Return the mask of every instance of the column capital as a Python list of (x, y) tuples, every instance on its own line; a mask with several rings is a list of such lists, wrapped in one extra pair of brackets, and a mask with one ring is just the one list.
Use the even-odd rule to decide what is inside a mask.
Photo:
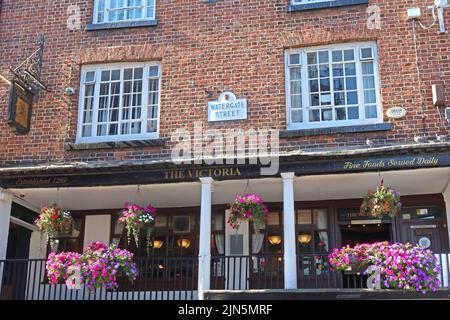
[(442, 193), (444, 198), (446, 198), (450, 199), (450, 183), (449, 181), (448, 185), (447, 185)]
[(214, 181), (215, 180), (211, 177), (201, 177), (203, 178), (199, 178), (199, 179), (202, 184), (212, 184)]
[(0, 188), (0, 201), (4, 201), (7, 200), (7, 197), (9, 194), (6, 189)]
[(281, 173), (281, 176), (283, 180), (289, 180), (294, 179), (295, 175), (295, 173), (293, 172), (283, 172), (285, 173)]

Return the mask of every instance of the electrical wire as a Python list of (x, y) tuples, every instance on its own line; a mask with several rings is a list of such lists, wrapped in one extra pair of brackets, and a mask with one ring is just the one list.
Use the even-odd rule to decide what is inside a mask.
[(418, 49), (417, 40), (417, 36), (415, 20), (413, 20), (413, 36), (415, 52), (416, 68), (419, 86), (419, 90), (421, 107), (423, 124), (423, 131), (426, 131), (425, 124), (425, 120), (424, 100), (423, 95), (424, 97), (422, 82), (420, 74), (420, 66)]
[(435, 11), (437, 8), (437, 7), (435, 4), (432, 9), (433, 20), (434, 20), (432, 24), (429, 26), (424, 26), (420, 21), (419, 19), (418, 22), (422, 29), (423, 29), (427, 30), (432, 28), (436, 23), (438, 19), (437, 19)]

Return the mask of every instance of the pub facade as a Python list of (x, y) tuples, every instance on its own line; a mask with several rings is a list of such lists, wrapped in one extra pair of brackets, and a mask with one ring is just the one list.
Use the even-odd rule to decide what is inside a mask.
[[(5, 0), (0, 8), (0, 81), (0, 299), (123, 299), (142, 300), (165, 299), (205, 299), (210, 293), (260, 289), (329, 289), (337, 292), (364, 287), (364, 279), (358, 275), (331, 271), (327, 254), (341, 246), (382, 241), (420, 244), (436, 253), (442, 266), (442, 289), (449, 287), (450, 151), (450, 128), (447, 116), (450, 93), (450, 49), (447, 32), (436, 28), (420, 28), (436, 16), (423, 1), (300, 1), (188, 1), (128, 0), (73, 0), (70, 6)], [(45, 261), (51, 249), (33, 222), (45, 206), (56, 206), (70, 211), (74, 221), (70, 230), (55, 236), (56, 251), (82, 252), (91, 242), (113, 243), (134, 253), (139, 273), (135, 282), (121, 281), (117, 291), (70, 290), (63, 284), (46, 284)], [(125, 205), (134, 203), (144, 206), (151, 203), (157, 210), (157, 221), (150, 239), (142, 238), (139, 246), (129, 240), (119, 216)], [(393, 218), (376, 219), (360, 214), (360, 205), (369, 188), (374, 191), (381, 183), (401, 193), (402, 211)], [(229, 225), (229, 205), (237, 195), (259, 194), (268, 208), (268, 219), (262, 228), (244, 221), (237, 231)], [(442, 23), (450, 22), (450, 8), (437, 6), (431, 10), (442, 10)], [(408, 18), (407, 8), (421, 7), (423, 15), (414, 19)]]

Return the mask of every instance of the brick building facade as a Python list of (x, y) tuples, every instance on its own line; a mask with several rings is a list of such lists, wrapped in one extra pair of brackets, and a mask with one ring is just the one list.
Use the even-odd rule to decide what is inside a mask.
[[(183, 270), (181, 287), (165, 285), (179, 280), (173, 274), (144, 274), (133, 289), (148, 299), (164, 298), (164, 292), (179, 293), (179, 299), (201, 298), (208, 289), (347, 288), (344, 280), (349, 276), (331, 273), (326, 255), (334, 248), (363, 241), (415, 242), (444, 254), (449, 249), (450, 189), (450, 126), (444, 114), (450, 98), (450, 42), (448, 31), (439, 33), (439, 24), (450, 23), (450, 8), (429, 8), (433, 1), (403, 0), (269, 0), (263, 1), (195, 0), (97, 0), (49, 1), (1, 0), (0, 11), (0, 113), (0, 295), (30, 299), (47, 299), (44, 283), (27, 283), (35, 289), (23, 291), (25, 284), (13, 285), (7, 272), (2, 288), (2, 272), (15, 269), (13, 258), (35, 258), (41, 269), (48, 249), (32, 222), (42, 206), (55, 205), (70, 210), (76, 222), (68, 234), (58, 236), (58, 250), (82, 251), (92, 241), (110, 242), (129, 248), (145, 263), (167, 270), (171, 262)], [(246, 163), (173, 163), (171, 153), (178, 145), (181, 128), (191, 133), (199, 124), (203, 130), (273, 130), (279, 138), (279, 171), (268, 176), (262, 174), (263, 161), (254, 154), (245, 154)], [(11, 70), (37, 49), (36, 43), (41, 33), (45, 38), (40, 81), (47, 86), (33, 103), (30, 131), (21, 135), (13, 131), (8, 121), (10, 98), (8, 82), (16, 78)], [(158, 208), (158, 224), (147, 249), (128, 243), (117, 215), (125, 202), (151, 203)], [(230, 213), (226, 206), (239, 194), (249, 192), (262, 194), (270, 212), (261, 234), (252, 223), (244, 222), (238, 232), (227, 224)], [(359, 206), (368, 188), (375, 188), (383, 182), (401, 192), (403, 207), (394, 218), (374, 219), (360, 214)], [(208, 103), (233, 95), (247, 102), (246, 120), (216, 121), (208, 120)], [(443, 286), (449, 286), (449, 255), (441, 255), (447, 264), (442, 274)], [(408, 19), (407, 8), (420, 7), (422, 14), (419, 20)], [(405, 113), (396, 118), (388, 115), (393, 109)], [(433, 10), (443, 17), (433, 25)], [(438, 105), (434, 104), (433, 85), (439, 94)], [(62, 296), (64, 288), (55, 284), (55, 292)], [(194, 136), (195, 145), (209, 143)], [(148, 292), (148, 280), (156, 286)]]
[[(406, 17), (406, 8), (417, 5), (426, 13), (424, 21), (431, 21), (431, 13), (421, 2), (389, 1), (370, 1), (370, 5), (378, 5), (381, 11), (381, 29), (369, 29), (366, 24), (373, 13), (367, 12), (368, 4), (307, 11), (287, 11), (288, 1), (268, 1), (218, 2), (191, 1), (182, 5), (172, 1), (160, 1), (157, 5), (157, 26), (86, 31), (86, 25), (91, 23), (94, 5), (89, 1), (49, 3), (36, 5), (28, 1), (20, 2), (3, 1), (1, 29), (2, 43), (0, 51), (2, 72), (7, 73), (10, 66), (18, 65), (34, 48), (39, 33), (45, 34), (46, 40), (42, 79), (48, 86), (50, 92), (43, 92), (33, 109), (32, 128), (28, 135), (19, 136), (11, 132), (4, 116), (0, 119), (2, 155), (1, 160), (4, 165), (81, 161), (147, 159), (167, 154), (170, 142), (160, 147), (122, 149), (94, 149), (86, 151), (67, 151), (66, 144), (75, 142), (77, 126), (81, 66), (88, 64), (130, 61), (161, 61), (162, 67), (160, 137), (165, 140), (180, 126), (192, 126), (194, 121), (203, 121), (206, 127), (214, 126), (206, 122), (206, 102), (217, 99), (222, 91), (231, 90), (238, 95), (249, 99), (249, 121), (214, 125), (215, 128), (265, 128), (286, 130), (285, 66), (284, 53), (286, 49), (351, 42), (376, 41), (379, 52), (381, 95), (383, 110), (402, 105), (408, 112), (407, 117), (392, 122), (392, 129), (379, 132), (305, 135), (301, 133), (281, 140), (283, 148), (316, 149), (363, 146), (368, 136), (378, 144), (414, 143), (413, 136), (424, 135), (433, 140), (436, 133), (447, 134), (449, 127), (444, 118), (443, 110), (433, 106), (431, 84), (444, 85), (446, 97), (450, 94), (448, 82), (450, 77), (448, 34), (437, 34), (436, 29), (424, 30), (417, 28), (417, 53), (415, 48), (412, 24)], [(68, 30), (68, 5), (80, 5), (81, 30)], [(7, 104), (8, 88), (2, 85), (1, 100), (3, 105)], [(64, 94), (65, 87), (76, 87), (76, 94), (70, 97)], [(420, 88), (415, 54), (419, 57)]]

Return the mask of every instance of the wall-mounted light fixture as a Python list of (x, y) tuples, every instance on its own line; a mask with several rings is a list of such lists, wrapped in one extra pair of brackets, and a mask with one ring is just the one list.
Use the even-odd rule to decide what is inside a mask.
[(310, 234), (302, 233), (303, 234), (299, 234), (297, 239), (300, 244), (307, 244), (312, 240), (312, 236)]
[(272, 235), (268, 237), (268, 239), (269, 243), (273, 245), (277, 245), (281, 244), (282, 240), (281, 236), (276, 235)]
[(191, 241), (188, 239), (181, 239), (177, 241), (178, 246), (185, 249), (189, 248), (191, 244)]
[(150, 242), (150, 246), (156, 249), (160, 249), (163, 246), (164, 242), (165, 241), (159, 240), (155, 240)]

